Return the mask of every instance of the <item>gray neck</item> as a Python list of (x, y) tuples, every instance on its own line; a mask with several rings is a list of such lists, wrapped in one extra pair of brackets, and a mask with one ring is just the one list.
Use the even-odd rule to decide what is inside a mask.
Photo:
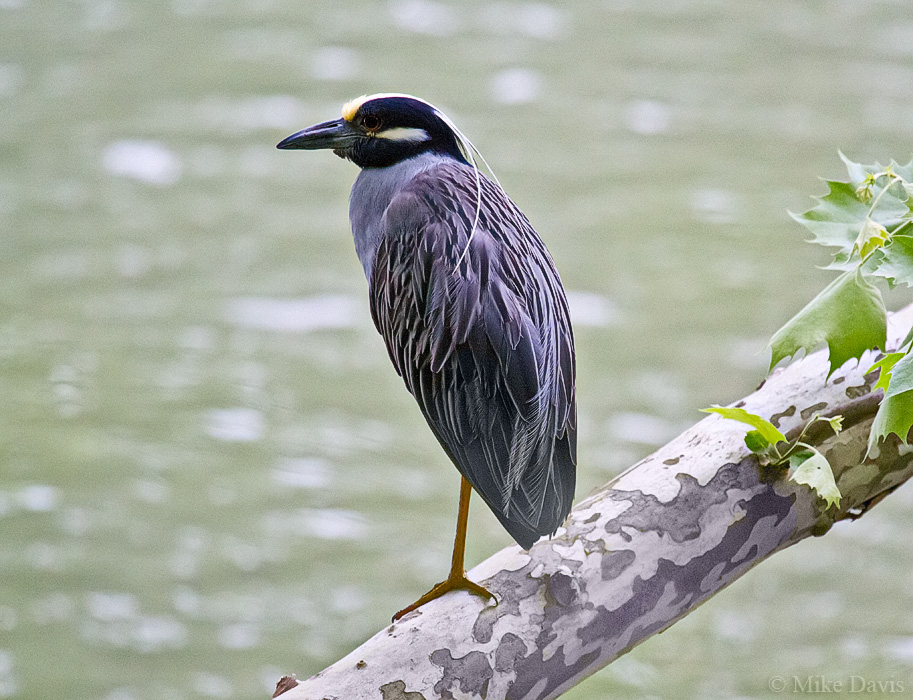
[(370, 281), (375, 252), (384, 233), (383, 228), (384, 214), (393, 197), (419, 173), (445, 160), (446, 157), (430, 153), (425, 153), (384, 168), (367, 168), (362, 170), (356, 180), (351, 191), (349, 213), (356, 251), (366, 276)]

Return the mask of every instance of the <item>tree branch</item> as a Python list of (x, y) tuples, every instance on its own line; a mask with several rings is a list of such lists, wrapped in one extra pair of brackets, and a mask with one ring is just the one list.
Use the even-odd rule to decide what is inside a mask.
[[(839, 369), (825, 385), (828, 361), (821, 351), (780, 370), (738, 406), (771, 419), (788, 436), (794, 436), (815, 415), (845, 415), (844, 429), (837, 437), (825, 423), (811, 427), (804, 437), (829, 459), (843, 495), (840, 507), (828, 510), (809, 488), (786, 481), (785, 470), (760, 469), (757, 459), (744, 445), (745, 426), (715, 415), (705, 419), (577, 504), (563, 529), (552, 539), (540, 541), (527, 553), (514, 546), (498, 552), (469, 573), (498, 596), (497, 606), (462, 591), (446, 595), (387, 627), (343, 659), (306, 681), (285, 677), (276, 690), (283, 700), (430, 700), (434, 698), (553, 699), (654, 634), (661, 632), (767, 557), (811, 535), (824, 535), (837, 520), (858, 517), (913, 474), (913, 451), (893, 438), (881, 444), (877, 454), (866, 456), (867, 436), (881, 396), (870, 391), (876, 377), (862, 374), (874, 361), (874, 352)], [(913, 322), (913, 305), (890, 317), (889, 344), (894, 346)]]

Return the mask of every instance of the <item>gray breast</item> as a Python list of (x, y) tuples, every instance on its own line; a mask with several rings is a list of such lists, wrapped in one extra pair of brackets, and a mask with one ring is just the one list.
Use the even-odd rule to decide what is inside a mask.
[(367, 278), (370, 279), (375, 253), (383, 233), (383, 215), (394, 196), (418, 174), (448, 159), (439, 155), (426, 153), (385, 168), (367, 168), (362, 170), (355, 182), (351, 191), (349, 213), (356, 251)]

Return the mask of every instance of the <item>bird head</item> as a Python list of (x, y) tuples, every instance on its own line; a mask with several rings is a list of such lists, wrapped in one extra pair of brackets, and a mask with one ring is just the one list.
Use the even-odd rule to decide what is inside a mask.
[(332, 149), (335, 154), (351, 161), (363, 168), (386, 167), (420, 154), (430, 152), (452, 157), (466, 164), (466, 139), (446, 116), (432, 105), (418, 98), (403, 94), (375, 94), (354, 99), (343, 106), (341, 118), (320, 123), (291, 135), (276, 145), (280, 149)]

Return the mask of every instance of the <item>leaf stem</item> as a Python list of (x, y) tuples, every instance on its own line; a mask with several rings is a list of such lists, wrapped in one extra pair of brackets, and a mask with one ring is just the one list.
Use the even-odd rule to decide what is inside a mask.
[(891, 186), (897, 182), (903, 182), (902, 178), (892, 172), (886, 171), (873, 176), (873, 180), (876, 181), (882, 177), (888, 177), (889, 181), (873, 200), (868, 211), (867, 218), (871, 218), (872, 215), (881, 197), (888, 191)]

